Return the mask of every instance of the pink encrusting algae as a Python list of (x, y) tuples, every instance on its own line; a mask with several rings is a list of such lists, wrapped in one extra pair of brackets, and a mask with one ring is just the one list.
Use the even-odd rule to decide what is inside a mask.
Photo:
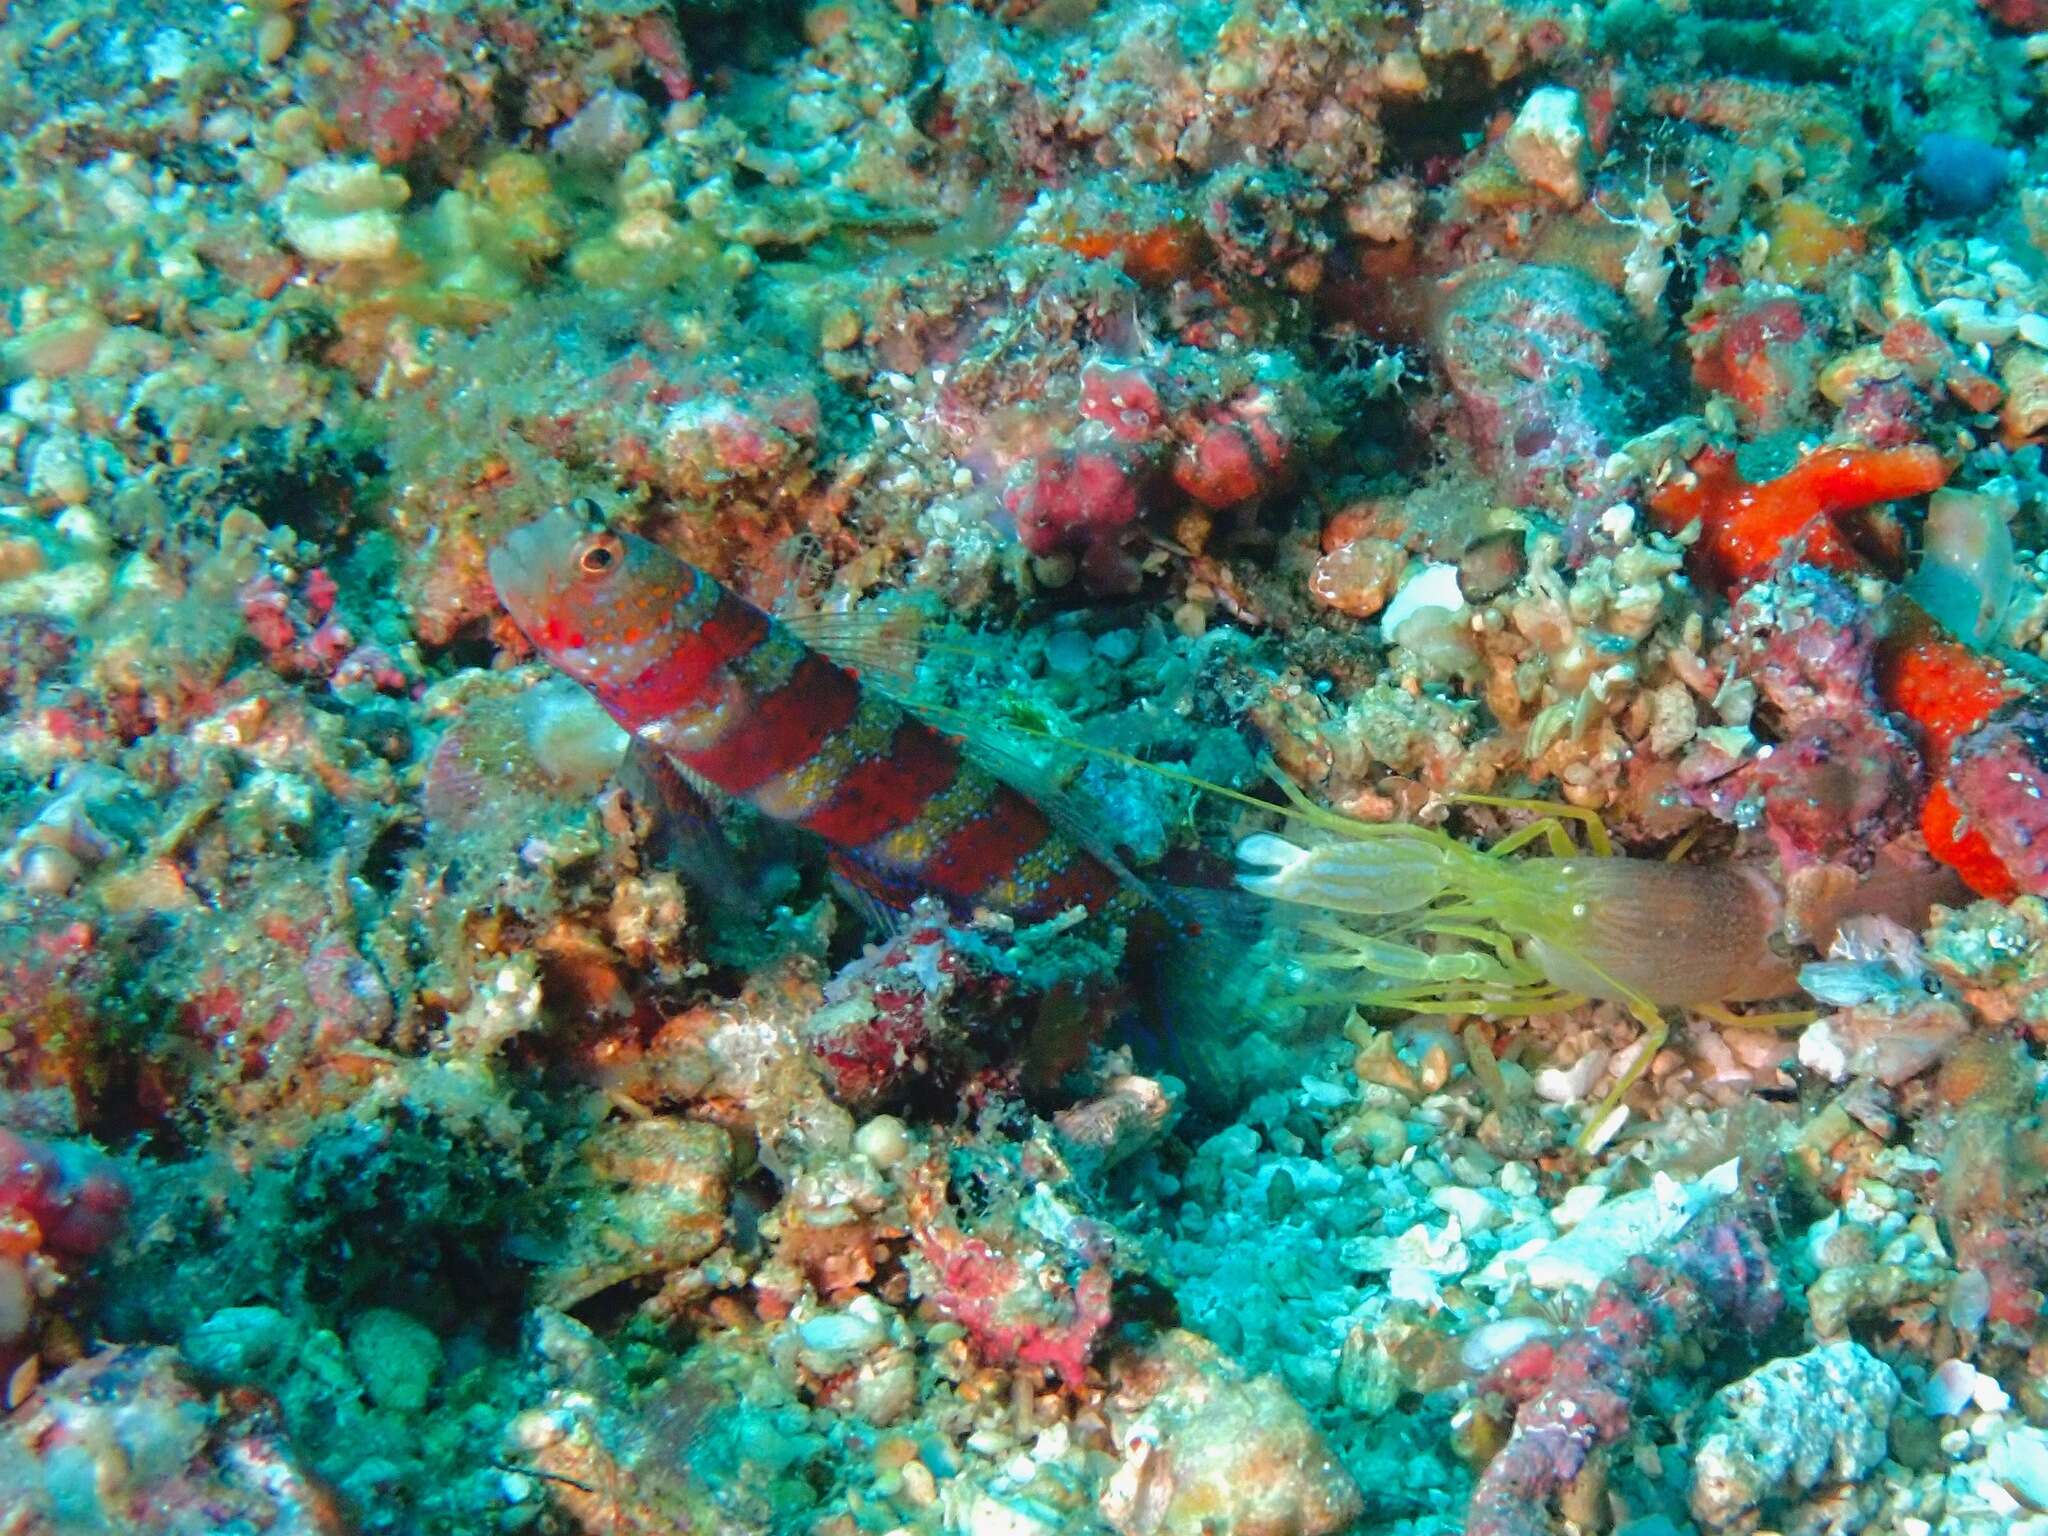
[(96, 5), (0, 4), (0, 1533), (622, 1536), (1443, 1536), (2048, 1534), (2048, 155), (2048, 10), (2036, 0), (1407, 0), (870, 0)]

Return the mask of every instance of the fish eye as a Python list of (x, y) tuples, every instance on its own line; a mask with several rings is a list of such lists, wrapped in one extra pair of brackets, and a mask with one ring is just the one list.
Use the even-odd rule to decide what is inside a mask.
[(591, 575), (602, 575), (616, 566), (623, 555), (623, 548), (617, 536), (609, 533), (592, 534), (582, 542), (577, 552), (576, 561), (582, 572)]

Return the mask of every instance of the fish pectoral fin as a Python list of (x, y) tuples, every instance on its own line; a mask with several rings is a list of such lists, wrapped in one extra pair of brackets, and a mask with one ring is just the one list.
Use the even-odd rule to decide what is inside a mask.
[(637, 736), (631, 738), (624, 758), (614, 778), (637, 797), (654, 794), (669, 811), (713, 820), (739, 803), (733, 796), (655, 744)]
[(839, 893), (875, 931), (885, 935), (896, 931), (917, 901), (931, 892), (922, 883), (897, 871), (885, 869), (857, 854), (836, 849), (828, 855), (827, 864)]
[(642, 853), (658, 868), (673, 868), (689, 887), (725, 915), (756, 922), (764, 915), (767, 905), (727, 833), (727, 820), (736, 808), (751, 817), (744, 806), (672, 758), (636, 738), (614, 775), (614, 782), (652, 819)]

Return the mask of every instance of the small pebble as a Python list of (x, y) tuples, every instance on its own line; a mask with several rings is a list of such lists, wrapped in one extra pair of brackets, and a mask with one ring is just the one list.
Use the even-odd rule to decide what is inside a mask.
[(1499, 594), (1519, 580), (1525, 567), (1524, 536), (1518, 532), (1502, 532), (1477, 540), (1460, 556), (1457, 567), (1459, 588), (1467, 602), (1482, 602)]
[(360, 1314), (353, 1322), (348, 1335), (348, 1358), (371, 1400), (379, 1406), (399, 1413), (417, 1413), (425, 1407), (444, 1356), (438, 1337), (417, 1319), (395, 1309), (375, 1308)]
[(1046, 644), (1046, 661), (1048, 669), (1054, 676), (1077, 677), (1084, 674), (1089, 667), (1093, 648), (1089, 637), (1083, 632), (1076, 630), (1063, 630), (1053, 635)]
[(900, 1164), (909, 1153), (910, 1147), (906, 1129), (902, 1121), (891, 1115), (879, 1115), (863, 1124), (855, 1134), (854, 1149), (877, 1167), (885, 1170)]
[(1106, 632), (1095, 640), (1095, 653), (1106, 663), (1116, 666), (1124, 665), (1135, 659), (1139, 649), (1139, 637), (1135, 631), (1127, 629), (1119, 629)]
[(842, 351), (858, 343), (862, 334), (862, 324), (859, 314), (849, 307), (841, 306), (827, 313), (821, 325), (820, 343), (828, 351)]
[(82, 871), (78, 859), (65, 849), (47, 844), (38, 844), (25, 852), (20, 858), (18, 884), (26, 894), (37, 896), (60, 896), (69, 892), (75, 885)]
[(295, 37), (295, 23), (289, 14), (275, 13), (265, 17), (258, 29), (256, 41), (256, 55), (263, 64), (275, 64), (290, 50)]
[(2030, 1426), (2018, 1426), (2009, 1431), (1993, 1445), (1985, 1460), (1987, 1468), (2000, 1485), (2022, 1503), (2037, 1511), (2048, 1510), (2048, 1433)]
[(2010, 171), (2010, 155), (2005, 149), (1968, 135), (1935, 131), (1922, 139), (1913, 177), (1931, 209), (1941, 216), (1980, 214), (1991, 207), (2002, 192)]

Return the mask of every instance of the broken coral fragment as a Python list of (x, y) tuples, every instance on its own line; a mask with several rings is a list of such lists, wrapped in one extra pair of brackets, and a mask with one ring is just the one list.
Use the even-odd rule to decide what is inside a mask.
[(1838, 1341), (1801, 1356), (1774, 1360), (1716, 1394), (1693, 1459), (1692, 1514), (1707, 1531), (1753, 1531), (1764, 1516), (1784, 1528), (1805, 1528), (1794, 1506), (1820, 1490), (1860, 1484), (1887, 1454), (1887, 1429), (1902, 1391), (1893, 1370), (1858, 1343)]
[(252, 1395), (205, 1396), (189, 1383), (176, 1353), (168, 1348), (109, 1348), (64, 1369), (0, 1427), (0, 1500), (10, 1536), (58, 1536), (81, 1529), (118, 1530), (133, 1536), (183, 1536), (202, 1530), (243, 1529), (278, 1536), (340, 1536), (349, 1527), (331, 1494), (308, 1474)]
[(410, 195), (405, 179), (367, 162), (324, 160), (298, 171), (285, 186), (280, 216), (286, 241), (308, 260), (334, 263), (389, 260), (398, 253), (401, 233), (397, 213)]
[(1173, 1329), (1147, 1350), (1118, 1362), (1127, 1386), (1119, 1399), (1140, 1398), (1143, 1406), (1115, 1414), (1112, 1426), (1126, 1454), (1101, 1497), (1100, 1510), (1122, 1536), (1331, 1536), (1349, 1529), (1364, 1511), (1358, 1487), (1275, 1376), (1249, 1377), (1204, 1339)]

